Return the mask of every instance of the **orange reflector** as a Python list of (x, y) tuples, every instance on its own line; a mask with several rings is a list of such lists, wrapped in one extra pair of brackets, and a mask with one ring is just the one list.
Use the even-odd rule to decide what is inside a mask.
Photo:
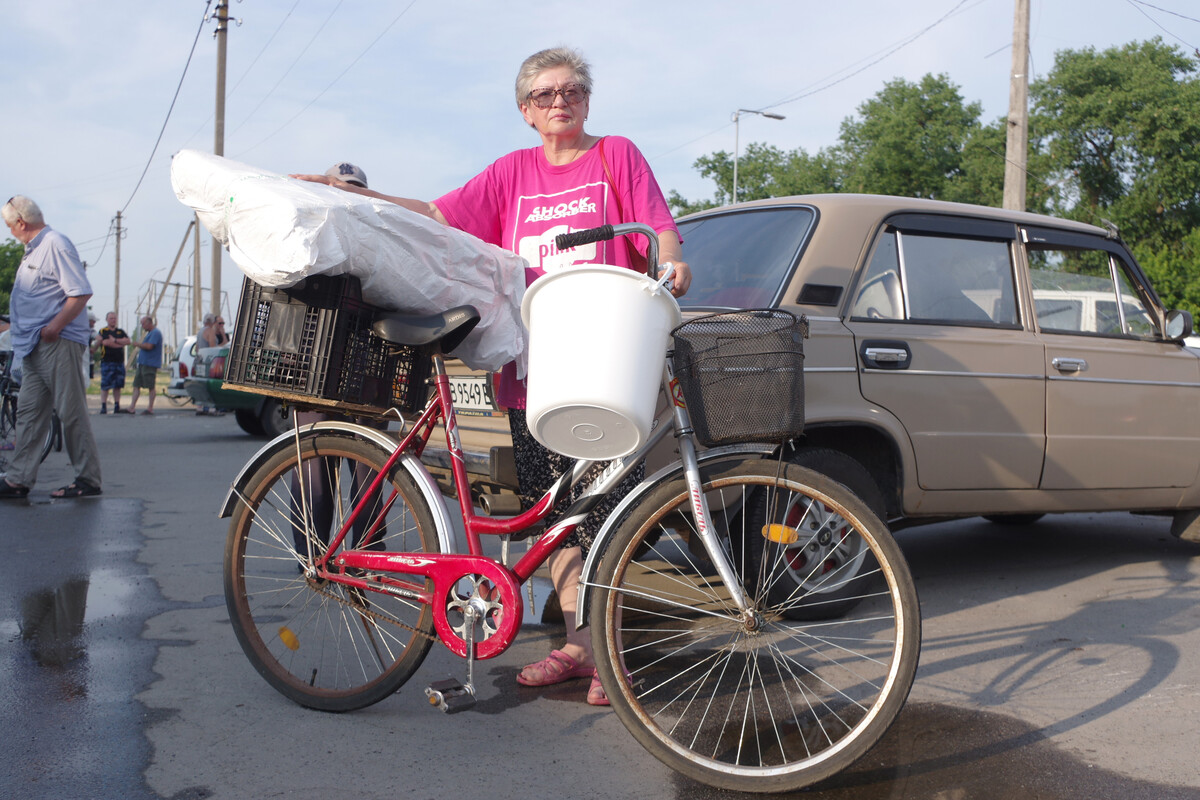
[(798, 532), (794, 528), (780, 524), (769, 524), (762, 527), (762, 535), (767, 539), (773, 542), (784, 545), (788, 545), (796, 543), (799, 538)]
[(287, 626), (279, 628), (279, 637), (281, 642), (291, 651), (297, 651), (299, 647), (299, 642), (297, 637)]

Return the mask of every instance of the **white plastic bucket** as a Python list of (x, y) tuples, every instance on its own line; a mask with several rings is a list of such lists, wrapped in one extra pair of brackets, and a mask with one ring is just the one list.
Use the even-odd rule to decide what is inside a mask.
[(670, 331), (681, 322), (681, 311), (673, 296), (647, 276), (619, 266), (585, 265), (542, 276), (525, 291), (521, 314), (530, 333), (526, 415), (531, 434), (547, 448), (574, 458), (601, 460), (625, 456), (638, 448), (648, 437), (655, 410)]

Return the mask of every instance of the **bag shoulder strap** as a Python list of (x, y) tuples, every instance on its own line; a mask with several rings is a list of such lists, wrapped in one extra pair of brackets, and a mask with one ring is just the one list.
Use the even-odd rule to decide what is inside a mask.
[(626, 222), (620, 195), (604, 152), (604, 142), (606, 137), (602, 137), (597, 145), (600, 158), (608, 185), (613, 194), (614, 200), (616, 204), (620, 221)]

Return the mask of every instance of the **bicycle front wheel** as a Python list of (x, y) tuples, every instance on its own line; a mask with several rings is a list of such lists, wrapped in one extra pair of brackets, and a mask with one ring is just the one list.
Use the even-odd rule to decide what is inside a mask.
[[(352, 587), (320, 575), (315, 565), (385, 462), (379, 448), (345, 434), (310, 432), (301, 436), (298, 455), (294, 442), (281, 449), (252, 476), (234, 514), (227, 541), (224, 570), (227, 608), (240, 645), (259, 673), (278, 691), (303, 706), (328, 711), (349, 711), (375, 703), (396, 691), (418, 669), (435, 637), (431, 607), (407, 597), (383, 591), (380, 575), (358, 574), (371, 588)], [(399, 465), (387, 474), (379, 495), (345, 539), (342, 547), (397, 552), (440, 553), (432, 513), (409, 474)], [(415, 591), (431, 591), (433, 582), (414, 577), (409, 583)]]
[[(702, 488), (712, 513), (711, 526), (751, 601), (753, 613), (744, 618), (698, 540), (687, 487), (679, 480), (658, 488), (631, 510), (606, 549), (597, 572), (590, 618), (599, 674), (616, 714), (645, 748), (673, 769), (709, 785), (741, 791), (772, 792), (795, 790), (835, 774), (857, 760), (883, 735), (905, 702), (916, 671), (920, 641), (919, 605), (907, 564), (885, 525), (842, 485), (803, 467), (766, 461), (702, 469)], [(857, 558), (815, 563), (802, 580), (794, 580), (796, 545), (828, 550), (830, 536)], [(853, 598), (841, 591), (829, 592), (852, 584)], [(810, 514), (822, 524), (807, 524)]]

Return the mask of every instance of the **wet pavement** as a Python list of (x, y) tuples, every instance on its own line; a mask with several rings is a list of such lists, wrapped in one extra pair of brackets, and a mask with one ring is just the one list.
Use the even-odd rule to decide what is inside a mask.
[(41, 796), (153, 798), (141, 775), (150, 757), (150, 745), (140, 733), (148, 714), (132, 697), (151, 680), (158, 645), (141, 637), (144, 620), (164, 607), (157, 585), (136, 561), (142, 545), (140, 532), (141, 502), (132, 499), (7, 504), (1, 511), (10, 567), (0, 587), (0, 622), (4, 653), (0, 659), (0, 728), (7, 732), (0, 754), (0, 774), (11, 799)]
[[(0, 540), (8, 544), (11, 569), (0, 585), (0, 718), (6, 736), (0, 752), (0, 798), (208, 798), (353, 796), (360, 798), (488, 796), (490, 800), (551, 796), (600, 797), (742, 798), (697, 784), (650, 759), (611, 714), (582, 704), (586, 680), (537, 690), (514, 687), (515, 672), (561, 642), (562, 630), (532, 616), (512, 650), (477, 666), (478, 706), (452, 718), (430, 710), (421, 691), (428, 682), (462, 674), (463, 662), (436, 646), (410, 685), (388, 700), (354, 714), (328, 715), (297, 708), (273, 691), (251, 668), (234, 640), (224, 608), (220, 570), (226, 524), (214, 512), (234, 472), (262, 443), (240, 433), (233, 420), (160, 407), (154, 418), (93, 417), (106, 475), (102, 498), (51, 502), (46, 493), (70, 478), (64, 455), (52, 454), (30, 501), (0, 504)], [(1169, 538), (1162, 520), (1116, 514), (1053, 517), (1019, 530), (968, 520), (903, 531), (898, 537), (915, 573), (925, 621), (921, 667), (910, 700), (890, 732), (864, 759), (826, 783), (786, 797), (878, 799), (1105, 798), (1200, 798), (1200, 772), (1195, 767), (1195, 724), (1200, 708), (1200, 569), (1196, 549)]]

